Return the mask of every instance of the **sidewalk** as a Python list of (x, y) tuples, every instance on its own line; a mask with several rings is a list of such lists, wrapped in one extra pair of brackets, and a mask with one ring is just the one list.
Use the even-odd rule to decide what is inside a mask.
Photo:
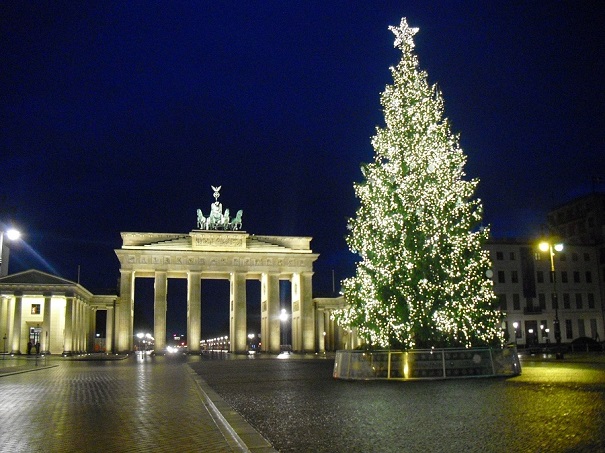
[(45, 357), (41, 356), (18, 356), (2, 355), (0, 359), (0, 377), (10, 375), (45, 369), (51, 367), (57, 366), (57, 364)]
[(590, 363), (601, 364), (605, 363), (605, 352), (565, 352), (562, 359), (557, 359), (555, 353), (539, 353), (531, 354), (523, 351), (519, 351), (519, 357), (522, 363), (529, 361), (544, 361), (576, 363)]
[(0, 451), (52, 451), (61, 452), (150, 451), (171, 453), (175, 451), (234, 452), (273, 452), (271, 445), (222, 400), (187, 364), (188, 358), (139, 356), (132, 355), (119, 360), (95, 357), (20, 357), (0, 359), (0, 387), (2, 395), (3, 410), (0, 414)]

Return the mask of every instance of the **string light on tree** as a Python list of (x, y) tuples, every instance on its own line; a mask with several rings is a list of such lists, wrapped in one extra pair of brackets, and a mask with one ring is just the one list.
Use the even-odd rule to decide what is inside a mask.
[(356, 216), (349, 221), (347, 241), (352, 252), (360, 256), (355, 276), (342, 282), (348, 307), (336, 315), (338, 322), (346, 328), (357, 328), (359, 335), (372, 346), (405, 348), (455, 345), (471, 347), (475, 345), (501, 342), (500, 315), (493, 290), (493, 283), (487, 276), (491, 263), (483, 246), (489, 235), (489, 228), (481, 228), (482, 208), (480, 200), (472, 198), (479, 180), (464, 180), (466, 158), (459, 145), (459, 137), (451, 132), (450, 124), (444, 117), (443, 98), (436, 86), (429, 86), (426, 72), (419, 70), (414, 48), (414, 37), (419, 30), (408, 26), (404, 17), (398, 27), (389, 27), (395, 36), (395, 47), (401, 50), (403, 56), (397, 66), (391, 68), (393, 84), (386, 87), (380, 98), (386, 126), (377, 128), (372, 143), (375, 153), (373, 162), (361, 166), (365, 181), (355, 184), (355, 192), (360, 201)]

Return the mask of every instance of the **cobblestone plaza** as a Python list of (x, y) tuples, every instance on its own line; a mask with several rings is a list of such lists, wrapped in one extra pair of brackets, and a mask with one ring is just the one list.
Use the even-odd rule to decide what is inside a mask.
[[(349, 382), (332, 379), (333, 360), (312, 355), (262, 355), (255, 358), (239, 355), (156, 357), (138, 354), (118, 361), (78, 361), (56, 357), (41, 361), (20, 359), (19, 366), (0, 366), (0, 450), (14, 452), (144, 451), (223, 452), (235, 451), (330, 452), (504, 452), (517, 451), (584, 452), (605, 451), (605, 358), (602, 354), (568, 355), (564, 361), (525, 356), (522, 375), (514, 378), (466, 379), (407, 382)], [(6, 358), (4, 364), (16, 365)]]

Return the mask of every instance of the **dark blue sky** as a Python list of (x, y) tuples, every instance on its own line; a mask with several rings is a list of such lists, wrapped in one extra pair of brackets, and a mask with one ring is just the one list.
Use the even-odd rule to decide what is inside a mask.
[(12, 248), (11, 273), (33, 267), (76, 280), (79, 264), (82, 284), (90, 288), (115, 287), (119, 266), (113, 250), (121, 245), (120, 231), (187, 232), (195, 227), (197, 207), (206, 211), (213, 200), (210, 185), (222, 185), (221, 198), (224, 207), (244, 210), (244, 229), (253, 234), (313, 236), (312, 248), (321, 255), (315, 267), (315, 292), (331, 291), (333, 268), (337, 281), (353, 273), (352, 258), (345, 245), (346, 219), (355, 213), (353, 182), (361, 179), (359, 165), (372, 159), (371, 136), (383, 120), (379, 97), (400, 57), (388, 27), (406, 16), (410, 25), (420, 27), (415, 46), (422, 67), (443, 92), (447, 115), (468, 157), (467, 176), (481, 178), (478, 195), (483, 200), (486, 220), (496, 237), (537, 234), (548, 208), (591, 191), (591, 178), (605, 175), (604, 145), (605, 141), (605, 35), (605, 7), (590, 1), (306, 2), (3, 2), (0, 6), (0, 221), (14, 220), (25, 234), (24, 243)]

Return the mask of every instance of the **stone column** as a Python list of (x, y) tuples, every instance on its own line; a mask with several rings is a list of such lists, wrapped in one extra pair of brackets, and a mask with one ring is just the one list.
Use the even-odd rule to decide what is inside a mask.
[(301, 332), (300, 302), (300, 295), (299, 291), (300, 285), (300, 278), (299, 274), (294, 274), (290, 280), (291, 284), (291, 315), (290, 319), (291, 325), (291, 346), (293, 351), (300, 351), (302, 343)]
[(72, 338), (72, 352), (78, 353), (82, 351), (81, 344), (81, 301), (77, 296), (74, 301), (73, 312)]
[(156, 353), (164, 353), (166, 346), (166, 323), (167, 301), (167, 288), (168, 280), (166, 271), (155, 271), (154, 288), (154, 328), (155, 350)]
[(51, 329), (51, 308), (52, 294), (48, 293), (44, 293), (43, 320), (41, 336), (40, 343), (40, 349), (42, 353), (47, 354), (51, 353), (50, 349)]
[(107, 311), (106, 318), (106, 330), (105, 335), (106, 341), (105, 345), (106, 349), (106, 353), (110, 353), (113, 352), (113, 348), (114, 344), (113, 340), (115, 319), (114, 318), (114, 307), (108, 307), (106, 311)]
[(276, 274), (271, 274), (263, 273), (261, 277), (261, 337), (262, 347), (261, 349), (263, 352), (280, 353), (280, 318), (279, 283), (279, 276)]
[(324, 309), (316, 308), (316, 315), (317, 347), (317, 351), (321, 353), (326, 352), (325, 343), (325, 324)]
[(315, 320), (314, 307), (312, 299), (312, 272), (306, 272), (301, 275), (301, 285), (300, 294), (301, 308), (302, 328), (303, 350), (306, 352), (315, 352)]
[(15, 299), (12, 334), (11, 347), (11, 353), (16, 354), (21, 354), (21, 346), (22, 314), (22, 293), (17, 291), (14, 295)]
[(97, 309), (95, 308), (89, 307), (88, 312), (88, 317), (89, 321), (88, 323), (89, 329), (87, 339), (88, 337), (88, 346), (87, 350), (91, 352), (96, 352), (96, 317)]
[(75, 299), (73, 295), (66, 295), (65, 322), (64, 332), (64, 336), (63, 355), (71, 355), (73, 352), (73, 333), (74, 307)]
[(84, 321), (85, 317), (85, 308), (82, 299), (77, 298), (77, 314), (76, 321), (77, 343), (77, 351), (81, 353), (81, 352), (85, 352), (85, 335), (84, 337), (85, 323)]
[(237, 353), (246, 353), (247, 328), (246, 323), (246, 285), (245, 274), (241, 273), (230, 273), (230, 351)]
[(89, 334), (90, 330), (89, 307), (83, 300), (80, 300), (81, 318), (80, 330), (81, 334), (80, 336), (81, 340), (81, 350), (84, 352), (90, 352)]
[(314, 352), (315, 334), (315, 330), (314, 309), (312, 299), (312, 284), (311, 280), (312, 276), (311, 272), (295, 273), (292, 278), (292, 300), (293, 304), (292, 323), (293, 349), (297, 351), (306, 352)]
[[(0, 295), (0, 341), (2, 341), (1, 345), (3, 354), (8, 352), (9, 329), (8, 320), (8, 307), (9, 303), (8, 299), (4, 296)], [(3, 338), (6, 337), (6, 339)]]
[(346, 349), (344, 342), (345, 332), (345, 330), (333, 321), (331, 321), (330, 326), (331, 324), (331, 328), (334, 333), (334, 346), (333, 346), (335, 351), (339, 349)]
[(120, 294), (116, 308), (116, 350), (119, 352), (127, 352), (133, 350), (133, 324), (134, 302), (134, 292), (135, 274), (133, 271), (120, 269), (121, 276), (120, 283)]
[(325, 325), (327, 341), (327, 350), (332, 351), (336, 350), (335, 346), (335, 336), (334, 325), (331, 314), (331, 310), (328, 310), (326, 314)]
[(188, 290), (187, 313), (187, 333), (188, 351), (192, 353), (200, 353), (201, 327), (201, 272), (189, 272), (188, 274)]

